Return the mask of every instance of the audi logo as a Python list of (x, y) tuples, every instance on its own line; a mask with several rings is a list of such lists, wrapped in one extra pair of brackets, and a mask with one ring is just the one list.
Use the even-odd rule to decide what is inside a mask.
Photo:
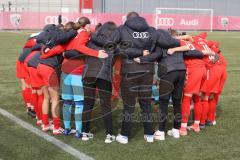
[[(45, 24), (58, 24), (58, 16), (46, 16), (44, 20)], [(68, 17), (62, 16), (62, 23), (64, 24), (68, 22)]]
[(147, 32), (133, 32), (133, 38), (149, 38), (149, 33)]
[(173, 18), (157, 18), (156, 22), (157, 24), (157, 26), (173, 26), (175, 21), (174, 20)]

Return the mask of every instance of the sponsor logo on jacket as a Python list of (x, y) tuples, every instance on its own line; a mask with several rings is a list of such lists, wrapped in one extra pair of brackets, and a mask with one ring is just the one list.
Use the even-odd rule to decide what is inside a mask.
[(133, 38), (138, 39), (139, 38), (143, 39), (144, 38), (149, 38), (149, 32), (133, 32), (132, 36), (133, 34)]

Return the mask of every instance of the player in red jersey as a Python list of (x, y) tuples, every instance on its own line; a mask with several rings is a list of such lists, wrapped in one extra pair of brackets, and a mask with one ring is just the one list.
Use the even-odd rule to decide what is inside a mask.
[(40, 53), (41, 46), (42, 45), (39, 44), (35, 45), (34, 50), (38, 51), (32, 58), (31, 57), (27, 63), (28, 72), (30, 77), (31, 87), (33, 91), (32, 97), (32, 101), (35, 107), (37, 123), (35, 123), (39, 126), (41, 126), (42, 122), (42, 105), (44, 97), (43, 96), (42, 90), (41, 88), (43, 84), (38, 74), (37, 69), (37, 65), (38, 67), (41, 51)]
[(212, 53), (213, 54), (209, 56), (205, 56), (203, 60), (205, 63), (207, 71), (206, 78), (204, 82), (201, 87), (201, 92), (203, 93), (202, 98), (202, 113), (200, 121), (200, 126), (202, 129), (205, 128), (205, 123), (207, 119), (207, 115), (209, 110), (209, 105), (215, 94), (218, 93), (220, 82), (221, 75), (222, 73), (217, 71), (220, 69), (220, 65), (217, 65), (221, 62), (218, 59), (219, 56), (208, 46), (208, 41), (205, 39), (207, 35), (206, 33), (203, 33), (199, 35), (194, 37), (194, 42), (196, 45), (198, 50), (204, 51)]
[[(180, 135), (182, 136), (187, 135), (187, 125), (188, 119), (190, 115), (190, 108), (191, 100), (193, 100), (194, 106), (194, 110), (195, 120), (193, 126), (190, 127), (193, 128), (195, 132), (199, 132), (200, 131), (199, 126), (202, 109), (200, 94), (201, 95), (200, 89), (204, 79), (206, 72), (205, 64), (204, 63), (202, 59), (190, 58), (192, 59), (185, 59), (185, 64), (187, 69), (186, 72), (186, 79), (183, 93), (184, 91), (182, 102), (181, 115), (182, 113), (182, 121), (180, 131)], [(190, 50), (194, 50), (197, 48), (190, 42), (188, 41), (184, 44), (188, 46)]]
[[(59, 96), (59, 78), (60, 74), (59, 67), (61, 64), (63, 60), (63, 58), (61, 54), (58, 55), (54, 55), (50, 57), (44, 57), (45, 53), (44, 51), (48, 50), (58, 44), (55, 43), (66, 43), (76, 36), (77, 32), (73, 30), (67, 31), (66, 32), (63, 30), (58, 28), (57, 26), (53, 26), (52, 28), (47, 31), (42, 32), (37, 38), (38, 42), (42, 41), (46, 46), (42, 51), (42, 55), (39, 60), (39, 64), (37, 66), (37, 72), (41, 80), (42, 84), (41, 88), (43, 93), (44, 97), (42, 104), (42, 124), (43, 122), (42, 129), (44, 131), (48, 131), (51, 127), (49, 123), (49, 109), (51, 108), (52, 117), (53, 121), (53, 134), (55, 135), (60, 134), (64, 131), (63, 130), (60, 126), (60, 119)], [(55, 39), (59, 40), (57, 41), (52, 41)], [(52, 45), (48, 44), (52, 43)]]
[[(208, 41), (208, 45), (219, 57), (218, 63), (216, 63), (215, 70), (218, 74), (216, 75), (221, 75), (217, 77), (220, 79), (217, 82), (219, 83), (214, 83), (215, 87), (213, 88), (217, 88), (215, 92), (210, 96), (209, 101), (209, 109), (208, 109), (206, 125), (213, 126), (211, 125), (216, 125), (216, 119), (215, 121), (216, 111), (216, 107), (218, 103), (219, 97), (223, 89), (227, 76), (226, 68), (227, 64), (225, 59), (221, 53), (220, 49), (219, 48), (219, 43), (212, 41)], [(214, 71), (211, 72), (214, 76), (216, 73)]]
[[(185, 59), (185, 64), (187, 69), (186, 74), (186, 80), (184, 88), (184, 92), (183, 96), (181, 112), (182, 116), (182, 121), (180, 131), (180, 135), (185, 136), (183, 135), (187, 135), (187, 125), (188, 119), (190, 115), (190, 106), (192, 100), (194, 104), (194, 111), (195, 119), (194, 124), (189, 128), (192, 128), (195, 132), (199, 132), (200, 131), (200, 127), (199, 126), (202, 110), (201, 99), (201, 94), (200, 89), (203, 82), (205, 78), (206, 72), (205, 64), (203, 60), (199, 58), (189, 58)], [(188, 40), (191, 40), (189, 41), (181, 41), (181, 46), (188, 46), (186, 47), (180, 47), (172, 49), (169, 50), (170, 53), (177, 51), (196, 50), (197, 46), (193, 43), (192, 44), (193, 39), (192, 38), (188, 36)], [(204, 54), (211, 54), (208, 52), (204, 51)]]
[(31, 110), (30, 115), (35, 118), (36, 114), (36, 108), (37, 106), (35, 102), (36, 102), (36, 90), (32, 88), (30, 76), (30, 72), (29, 72), (27, 64), (30, 59), (38, 52), (36, 51), (31, 51), (29, 55), (25, 58), (23, 66), (24, 74), (24, 78), (27, 90), (28, 90), (28, 95), (30, 107)]
[(31, 109), (30, 99), (31, 97), (31, 92), (30, 88), (26, 83), (25, 78), (26, 80), (26, 73), (25, 69), (24, 62), (26, 58), (31, 52), (31, 48), (35, 45), (36, 41), (35, 38), (35, 34), (32, 34), (24, 46), (22, 52), (17, 61), (16, 66), (16, 75), (18, 79), (20, 79), (22, 90), (22, 95), (25, 105), (26, 105), (28, 114), (34, 116), (34, 115)]

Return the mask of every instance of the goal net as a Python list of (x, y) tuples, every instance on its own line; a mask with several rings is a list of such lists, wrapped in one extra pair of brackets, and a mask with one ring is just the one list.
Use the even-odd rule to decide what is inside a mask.
[(196, 31), (199, 30), (212, 31), (213, 29), (213, 9), (201, 9), (181, 8), (156, 8), (155, 13), (155, 18), (154, 16), (155, 22), (155, 27), (165, 29), (170, 28), (180, 30)]

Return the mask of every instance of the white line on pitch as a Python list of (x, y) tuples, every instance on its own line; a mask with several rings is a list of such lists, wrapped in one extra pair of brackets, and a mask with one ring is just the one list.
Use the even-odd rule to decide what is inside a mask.
[(66, 152), (70, 154), (78, 159), (83, 160), (94, 160), (93, 158), (85, 154), (70, 146), (55, 138), (45, 133), (34, 127), (30, 124), (18, 118), (12, 114), (1, 108), (0, 109), (0, 114), (6, 117), (12, 121), (16, 123), (26, 129), (42, 138), (53, 144), (61, 149)]

